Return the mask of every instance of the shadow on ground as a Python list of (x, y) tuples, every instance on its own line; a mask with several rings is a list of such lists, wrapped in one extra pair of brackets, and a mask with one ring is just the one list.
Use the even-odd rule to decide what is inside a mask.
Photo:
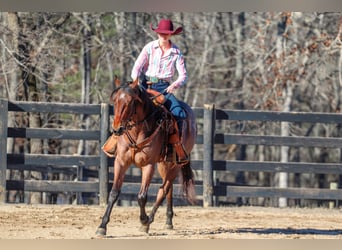
[(240, 233), (244, 233), (265, 234), (278, 234), (291, 235), (295, 234), (302, 235), (342, 235), (342, 230), (338, 229), (331, 229), (333, 230), (325, 229), (318, 229), (306, 228), (302, 229), (284, 228), (243, 228), (236, 230), (233, 232)]

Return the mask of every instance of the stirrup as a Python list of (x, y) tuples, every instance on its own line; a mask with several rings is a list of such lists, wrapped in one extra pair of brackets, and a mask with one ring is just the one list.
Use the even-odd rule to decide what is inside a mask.
[(177, 160), (176, 163), (180, 165), (184, 165), (188, 163), (189, 163), (189, 157), (181, 158), (180, 160), (177, 156)]
[(175, 143), (174, 145), (176, 153), (176, 163), (179, 164), (183, 165), (189, 162), (189, 157), (187, 153), (184, 148), (183, 144), (179, 142), (180, 143)]
[(168, 144), (167, 146), (165, 160), (167, 162), (176, 162), (176, 153), (174, 148), (172, 144)]

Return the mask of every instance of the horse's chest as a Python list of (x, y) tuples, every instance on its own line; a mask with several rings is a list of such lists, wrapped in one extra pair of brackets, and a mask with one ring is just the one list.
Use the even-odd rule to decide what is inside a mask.
[(160, 136), (160, 132), (151, 136), (147, 136), (144, 134), (136, 136), (135, 137), (126, 135), (127, 136), (126, 141), (127, 143), (124, 151), (126, 151), (125, 155), (130, 158), (133, 163), (138, 166), (144, 166), (148, 164), (154, 164), (155, 162), (159, 162), (163, 151), (163, 147), (165, 147), (164, 138)]

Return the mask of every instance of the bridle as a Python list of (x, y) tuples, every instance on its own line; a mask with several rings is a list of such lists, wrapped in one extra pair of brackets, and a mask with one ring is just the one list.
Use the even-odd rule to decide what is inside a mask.
[[(130, 113), (126, 115), (129, 119), (122, 121), (118, 129), (116, 129), (112, 125), (113, 133), (118, 136), (125, 135), (128, 141), (129, 146), (131, 149), (132, 155), (132, 159), (137, 151), (141, 151), (144, 146), (152, 142), (155, 137), (160, 131), (163, 127), (166, 128), (168, 119), (167, 114), (162, 108), (158, 108), (151, 102), (151, 107), (156, 107), (153, 111), (146, 114), (145, 117), (138, 121), (133, 120), (137, 113), (137, 107), (138, 103), (145, 104), (140, 96), (134, 96), (139, 94), (135, 93), (133, 94), (128, 91), (124, 91), (129, 95), (134, 98), (129, 104), (128, 108)], [(142, 130), (146, 125), (148, 131), (154, 131), (150, 135), (146, 137), (142, 140), (138, 142), (132, 135), (131, 130), (135, 127), (140, 126), (138, 125), (143, 125)], [(161, 116), (156, 121), (157, 126), (149, 127), (149, 121), (157, 115)], [(139, 89), (140, 93), (145, 90)]]
[[(136, 111), (137, 101), (143, 103), (141, 99), (138, 94), (137, 94), (135, 89), (131, 88), (128, 84), (124, 86), (120, 86), (115, 89), (114, 90), (111, 95), (111, 100), (113, 100), (114, 104), (114, 109), (116, 105), (115, 102), (115, 98), (120, 98), (125, 99), (125, 96), (121, 97), (117, 96), (120, 95), (120, 90), (122, 90), (122, 92), (121, 93), (129, 96), (133, 99), (126, 105), (128, 106), (122, 109), (114, 115), (114, 120), (112, 126), (112, 130), (114, 135), (118, 136), (122, 135), (125, 131), (132, 129), (136, 124), (132, 123), (132, 119), (137, 113)], [(125, 113), (127, 109), (128, 109), (129, 114), (125, 114), (125, 120), (122, 119), (121, 114)], [(115, 126), (115, 124), (120, 122), (120, 127), (119, 125), (117, 129)]]
[(113, 134), (117, 135), (115, 136), (119, 136), (121, 135), (127, 131), (132, 129), (134, 127), (143, 122), (144, 121), (138, 122), (133, 122), (132, 119), (133, 116), (136, 115), (136, 100), (134, 100), (128, 105), (133, 107), (129, 107), (130, 113), (130, 114), (126, 116), (130, 118), (129, 119), (124, 121), (121, 120), (121, 121), (120, 125), (118, 129), (115, 129), (114, 124), (112, 127)]

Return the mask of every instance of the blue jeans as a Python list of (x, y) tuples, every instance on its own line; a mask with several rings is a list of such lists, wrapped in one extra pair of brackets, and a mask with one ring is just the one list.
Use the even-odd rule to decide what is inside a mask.
[[(173, 114), (177, 121), (180, 120), (182, 120), (186, 118), (186, 113), (182, 106), (180, 101), (172, 94), (170, 93), (166, 93), (165, 91), (169, 84), (164, 82), (159, 82), (151, 85), (151, 89), (152, 89), (164, 94), (166, 98), (165, 107)], [(143, 81), (142, 85), (146, 88), (147, 88), (146, 82), (145, 84)]]

